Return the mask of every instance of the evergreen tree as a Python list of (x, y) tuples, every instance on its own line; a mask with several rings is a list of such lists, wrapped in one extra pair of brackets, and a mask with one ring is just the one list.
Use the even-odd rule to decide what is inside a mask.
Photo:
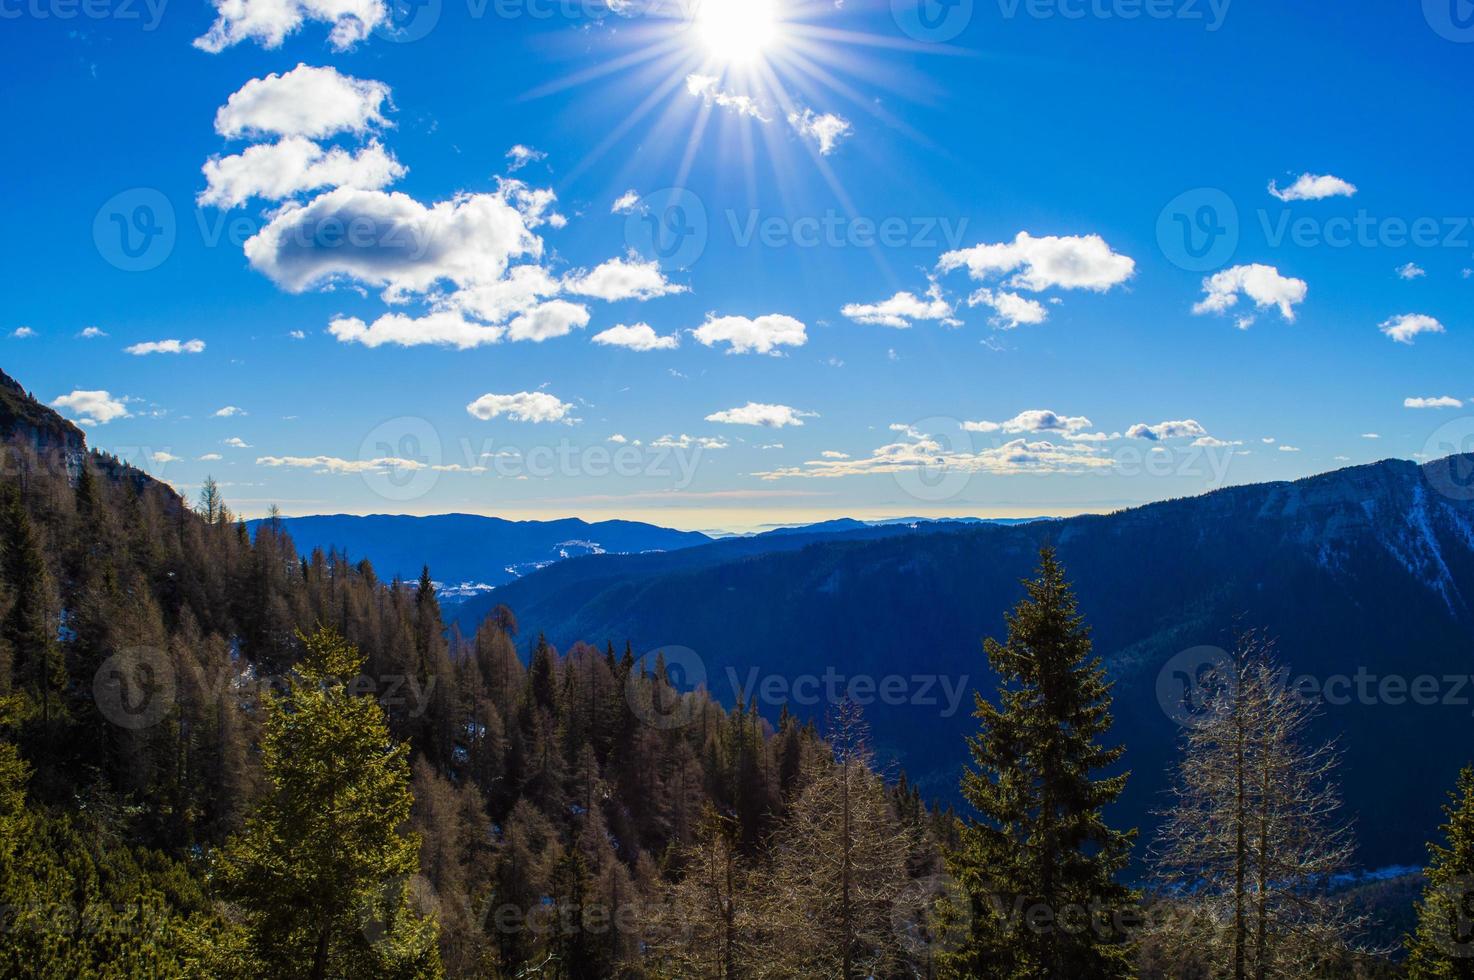
[(1124, 976), (1130, 973), (1130, 949), (1120, 927), (1134, 895), (1116, 879), (1127, 861), (1135, 832), (1121, 832), (1107, 825), (1102, 810), (1121, 795), (1127, 776), (1099, 774), (1117, 765), (1124, 749), (1099, 744), (1112, 725), (1110, 691), (1065, 574), (1052, 549), (1044, 548), (1037, 579), (1025, 583), (1027, 595), (1007, 617), (1007, 642), (988, 639), (984, 649), (1000, 681), (997, 707), (977, 694), (975, 712), (982, 730), (968, 741), (973, 763), (963, 776), (962, 793), (979, 815), (962, 827), (959, 845), (948, 854), (948, 866), (970, 904), (971, 924), (962, 945), (938, 958), (948, 976), (1062, 980)]
[(381, 708), (373, 699), (354, 696), (345, 683), (360, 671), (363, 658), (335, 632), (325, 629), (305, 640), (307, 652), (284, 697), (270, 697), (261, 752), (271, 789), (241, 834), (229, 843), (219, 866), (223, 888), (246, 913), (264, 971), (270, 976), (324, 978), (330, 976), (428, 977), (440, 974), (433, 923), (422, 920), (407, 908), (408, 882), (418, 869), (419, 839), (398, 829), (411, 817), (407, 748), (391, 741)]
[(1415, 934), (1407, 939), (1409, 976), (1414, 980), (1469, 980), (1474, 977), (1474, 766), (1464, 768), (1444, 810), (1448, 821), (1441, 828), (1445, 844), (1430, 843), (1430, 864), (1426, 871), (1427, 884), (1422, 900), (1418, 905), (1418, 922)]
[(32, 711), (47, 726), (63, 711), (67, 680), (65, 663), (57, 644), (50, 599), (51, 581), (35, 528), (14, 485), (6, 487), (0, 502), (0, 545), (5, 583), (11, 600), (0, 626), (0, 635), (10, 652), (16, 685), (30, 697)]

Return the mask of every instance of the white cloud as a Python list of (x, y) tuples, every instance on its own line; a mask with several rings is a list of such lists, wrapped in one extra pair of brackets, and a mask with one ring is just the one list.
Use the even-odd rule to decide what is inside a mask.
[(717, 317), (713, 315), (701, 326), (694, 330), (693, 334), (699, 342), (708, 347), (724, 342), (729, 345), (728, 354), (756, 353), (763, 354), (779, 354), (778, 348), (784, 346), (803, 346), (807, 340), (805, 324), (787, 315), (770, 314), (754, 318), (735, 316)]
[(205, 462), (219, 461), (223, 459), (222, 455), (218, 453), (207, 453), (197, 457), (198, 461), (207, 461)]
[(360, 134), (387, 123), (380, 111), (390, 95), (390, 87), (379, 81), (359, 79), (341, 74), (333, 67), (314, 67), (301, 64), (285, 74), (272, 74), (249, 81), (229, 98), (216, 114), (215, 125), (217, 133), (226, 138), (270, 135), (319, 139), (345, 132)]
[(505, 155), (508, 161), (508, 172), (515, 172), (532, 163), (542, 161), (547, 158), (547, 153), (535, 149), (521, 144), (517, 144), (507, 151)]
[(51, 407), (68, 410), (80, 419), (93, 424), (105, 424), (117, 419), (130, 417), (123, 399), (114, 398), (107, 390), (75, 390), (68, 394), (60, 396), (50, 403)]
[(1006, 329), (1012, 329), (1025, 324), (1032, 325), (1044, 322), (1048, 314), (1045, 306), (1037, 301), (1009, 291), (980, 288), (970, 296), (968, 302), (970, 306), (986, 306), (994, 310), (995, 315), (989, 321), (996, 326)]
[(844, 316), (862, 324), (886, 326), (901, 329), (909, 328), (917, 320), (938, 320), (955, 324), (953, 306), (942, 298), (938, 288), (934, 287), (924, 299), (910, 292), (900, 292), (887, 300), (872, 304), (848, 304), (840, 310)]
[(1284, 453), (1298, 453), (1302, 451), (1297, 447), (1289, 445), (1278, 445), (1278, 451)]
[(243, 416), (249, 413), (235, 405), (227, 405), (214, 412), (214, 417), (221, 418), (226, 418)]
[(138, 343), (125, 348), (126, 353), (136, 356), (144, 356), (154, 354), (198, 354), (203, 352), (207, 346), (202, 340), (196, 339), (185, 341), (181, 341), (177, 339), (168, 339), (159, 341)]
[(804, 424), (803, 419), (807, 417), (816, 417), (817, 413), (801, 411), (785, 405), (750, 402), (743, 406), (706, 415), (706, 421), (716, 423), (780, 428), (790, 426), (798, 427)]
[(630, 214), (634, 212), (640, 203), (641, 197), (635, 190), (629, 190), (614, 201), (611, 208), (611, 214)]
[(651, 326), (645, 323), (637, 323), (632, 325), (618, 325), (598, 333), (591, 338), (594, 343), (643, 352), (676, 349), (679, 345), (678, 335), (659, 336)]
[(1194, 420), (1166, 421), (1152, 425), (1141, 423), (1131, 426), (1126, 433), (1128, 438), (1158, 441), (1180, 438), (1196, 438), (1206, 436), (1207, 432), (1201, 424)]
[(788, 478), (829, 478), (922, 471), (933, 473), (944, 471), (1009, 475), (1085, 472), (1110, 468), (1115, 464), (1098, 446), (1079, 443), (1056, 444), (1047, 440), (1028, 441), (1025, 437), (975, 452), (947, 445), (935, 436), (899, 424), (891, 429), (902, 434), (902, 440), (879, 447), (865, 458), (842, 458), (827, 454), (798, 466), (754, 474), (765, 480)]
[(306, 333), (302, 330), (291, 330), (288, 335), (292, 340), (306, 340)]
[(578, 420), (569, 417), (573, 406), (545, 392), (522, 392), (508, 395), (486, 394), (466, 406), (472, 416), (485, 421), (497, 418), (504, 415), (513, 421), (538, 423), (561, 422), (573, 423)]
[(1250, 264), (1231, 267), (1203, 280), (1205, 297), (1193, 307), (1193, 313), (1225, 313), (1237, 305), (1241, 293), (1248, 296), (1259, 310), (1275, 306), (1286, 321), (1295, 320), (1295, 306), (1305, 300), (1308, 290), (1307, 284), (1302, 280), (1282, 276), (1276, 267), (1259, 264)]
[(686, 292), (686, 286), (671, 283), (666, 279), (657, 262), (641, 262), (636, 254), (627, 257), (608, 260), (590, 272), (575, 271), (564, 278), (563, 288), (574, 295), (590, 296), (609, 302), (628, 300), (646, 301), (658, 297)]
[(705, 450), (719, 450), (728, 448), (728, 444), (720, 438), (706, 437), (694, 437), (684, 434), (677, 437), (668, 434), (652, 441), (651, 446), (657, 448), (669, 448), (682, 449), (697, 448)]
[(349, 460), (325, 455), (312, 457), (283, 457), (267, 456), (257, 458), (256, 464), (272, 468), (312, 469), (321, 474), (340, 475), (392, 470), (411, 471), (425, 470), (438, 472), (467, 473), (478, 474), (488, 472), (485, 466), (466, 466), (459, 464), (429, 464), (423, 461), (396, 457), (385, 457), (362, 460)]
[(1438, 396), (1436, 397), (1409, 397), (1404, 400), (1404, 407), (1412, 409), (1463, 408), (1463, 402), (1459, 399), (1449, 396)]
[(96, 326), (89, 326), (81, 331), (77, 336), (84, 339), (94, 339), (107, 337), (109, 335)]
[(384, 314), (369, 325), (359, 318), (342, 317), (332, 320), (327, 331), (340, 342), (357, 343), (373, 348), (389, 345), (408, 347), (427, 345), (453, 347), (464, 350), (501, 342), (506, 335), (506, 327), (472, 321), (455, 311), (443, 311), (416, 317), (398, 313)]
[(15, 329), (10, 335), (12, 339), (27, 339), (37, 337), (37, 332), (32, 328), (28, 326), (22, 326)]
[(207, 33), (193, 41), (195, 47), (210, 53), (218, 53), (231, 46), (254, 39), (264, 48), (275, 49), (307, 20), (332, 25), (328, 40), (335, 50), (347, 50), (366, 38), (373, 29), (389, 21), (389, 13), (385, 0), (213, 0), (217, 16)]
[(752, 97), (724, 90), (719, 87), (719, 79), (714, 76), (693, 73), (686, 76), (686, 87), (689, 94), (702, 98), (708, 105), (714, 105), (763, 122), (769, 121), (756, 101)]
[(1363, 433), (1360, 438), (1371, 440), (1375, 440), (1381, 438), (1380, 434), (1376, 433), (1367, 433)]
[(166, 451), (156, 451), (151, 454), (151, 459), (154, 463), (163, 464), (180, 461), (181, 457), (172, 454)]
[(554, 300), (539, 305), (516, 317), (508, 324), (507, 335), (512, 341), (530, 341), (540, 343), (547, 340), (568, 335), (572, 330), (585, 328), (591, 319), (589, 311), (582, 305), (561, 300)]
[[(529, 217), (509, 199), (510, 184), (495, 193), (464, 195), (427, 207), (403, 193), (340, 188), (321, 195), (306, 204), (286, 204), (263, 229), (245, 243), (245, 254), (251, 265), (288, 291), (299, 292), (340, 279), (350, 279), (385, 288), (387, 300), (402, 299), (406, 293), (423, 293), (445, 279), (461, 287), (497, 282), (504, 274), (512, 257), (542, 255), (542, 241), (531, 231)], [(337, 229), (337, 238), (328, 245), (319, 244), (321, 229)]]
[(821, 458), (831, 460), (845, 460), (851, 458), (850, 454), (838, 451), (829, 450), (820, 452)]
[(962, 423), (965, 431), (984, 433), (1001, 432), (1012, 434), (1053, 431), (1070, 434), (1076, 434), (1090, 428), (1093, 424), (1089, 418), (1064, 416), (1050, 410), (1026, 410), (1009, 420), (1002, 422), (979, 421)]
[(830, 113), (819, 114), (805, 107), (801, 112), (791, 112), (787, 117), (790, 124), (800, 135), (816, 144), (821, 155), (830, 155), (842, 140), (853, 134), (851, 122), (836, 114)]
[(1280, 200), (1285, 202), (1323, 199), (1336, 196), (1352, 197), (1357, 191), (1357, 187), (1340, 178), (1329, 175), (1316, 175), (1303, 172), (1292, 185), (1283, 189), (1279, 188), (1276, 181), (1271, 180), (1268, 187), (1269, 193)]
[(973, 279), (982, 281), (1011, 273), (1010, 287), (1039, 293), (1050, 288), (1088, 290), (1104, 292), (1127, 281), (1134, 274), (1135, 262), (1130, 257), (1114, 252), (1100, 235), (1035, 237), (1021, 231), (1013, 242), (984, 245), (945, 253), (938, 264), (944, 272), (966, 267)]
[(1411, 345), (1417, 335), (1426, 333), (1439, 334), (1446, 332), (1444, 325), (1433, 317), (1421, 314), (1403, 314), (1393, 317), (1379, 325), (1380, 331), (1396, 342)]
[(1426, 271), (1411, 261), (1396, 269), (1398, 277), (1404, 280), (1412, 280), (1426, 276)]
[(619, 433), (615, 433), (608, 437), (606, 441), (616, 444), (626, 444), (630, 441), (626, 437)]
[(239, 449), (252, 448), (250, 444), (238, 437), (231, 437), (223, 440), (223, 444), (230, 447)]
[(376, 141), (354, 152), (338, 148), (325, 151), (317, 144), (303, 137), (287, 137), (274, 144), (261, 144), (249, 147), (239, 154), (211, 159), (202, 168), (208, 187), (198, 195), (198, 204), (233, 209), (255, 196), (270, 201), (279, 201), (306, 191), (332, 187), (348, 187), (375, 191), (387, 186), (406, 174), (406, 169)]

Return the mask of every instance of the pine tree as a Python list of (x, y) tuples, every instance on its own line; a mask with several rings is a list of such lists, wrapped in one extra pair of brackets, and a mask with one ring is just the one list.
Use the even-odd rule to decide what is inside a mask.
[(1409, 976), (1414, 980), (1469, 980), (1474, 977), (1474, 766), (1464, 768), (1444, 810), (1448, 822), (1441, 827), (1445, 844), (1430, 843), (1430, 863), (1425, 873), (1427, 884), (1422, 900), (1418, 905), (1418, 923), (1415, 934), (1407, 939)]
[(1102, 810), (1121, 796), (1126, 775), (1097, 775), (1119, 763), (1124, 749), (1099, 744), (1112, 725), (1110, 691), (1064, 572), (1052, 549), (1044, 548), (1037, 579), (1025, 583), (1027, 595), (1007, 617), (1007, 643), (987, 639), (984, 649), (1000, 681), (997, 707), (977, 694), (975, 712), (982, 730), (968, 741), (973, 763), (963, 775), (962, 793), (979, 815), (961, 828), (959, 846), (948, 854), (948, 867), (970, 903), (971, 922), (965, 942), (938, 958), (945, 976), (1067, 979), (1129, 975), (1130, 950), (1121, 926), (1135, 898), (1116, 878), (1126, 863), (1135, 831), (1121, 832), (1107, 825)]
[(67, 676), (65, 662), (58, 647), (50, 602), (51, 582), (35, 528), (17, 490), (11, 484), (0, 500), (0, 554), (3, 555), (3, 575), (11, 600), (9, 609), (0, 623), (0, 634), (11, 654), (16, 686), (32, 698), (32, 709), (46, 727), (64, 711)]
[(270, 697), (261, 753), (271, 789), (240, 835), (228, 843), (219, 871), (225, 891), (245, 910), (259, 955), (269, 975), (320, 978), (335, 976), (432, 977), (440, 974), (433, 922), (422, 920), (407, 908), (408, 881), (418, 868), (419, 839), (398, 829), (410, 818), (412, 802), (405, 746), (392, 743), (382, 711), (374, 699), (354, 696), (345, 683), (362, 669), (362, 657), (335, 632), (325, 629), (305, 640), (307, 652), (284, 697)]

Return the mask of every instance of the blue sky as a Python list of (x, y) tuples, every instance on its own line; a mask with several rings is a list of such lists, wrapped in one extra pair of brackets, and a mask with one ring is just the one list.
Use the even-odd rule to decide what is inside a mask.
[(440, 0), (388, 10), (376, 0), (201, 3), (178, 0), (5, 0), (4, 20), (7, 297), (0, 366), (87, 429), (92, 443), (138, 462), (190, 494), (212, 473), (243, 513), (397, 512), (641, 518), (682, 527), (732, 529), (833, 516), (1074, 513), (1319, 472), (1352, 463), (1470, 449), (1474, 202), (1468, 179), (1474, 34), (1459, 0), (1327, 10), (1239, 0), (935, 1), (621, 0)]

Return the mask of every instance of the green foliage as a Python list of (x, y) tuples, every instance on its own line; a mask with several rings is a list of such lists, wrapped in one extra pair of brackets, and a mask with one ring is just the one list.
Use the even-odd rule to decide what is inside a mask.
[(1417, 980), (1446, 980), (1474, 978), (1474, 765), (1461, 770), (1456, 788), (1444, 809), (1447, 821), (1442, 828), (1445, 843), (1430, 843), (1430, 864), (1426, 871), (1427, 886), (1418, 908), (1417, 931), (1407, 939), (1409, 976)]
[(968, 741), (973, 763), (963, 776), (962, 792), (979, 816), (962, 827), (959, 846), (948, 854), (948, 866), (968, 900), (966, 939), (939, 959), (945, 975), (958, 977), (1043, 978), (1128, 976), (1131, 951), (1119, 926), (1135, 899), (1116, 879), (1127, 862), (1134, 832), (1118, 832), (1106, 823), (1102, 810), (1120, 796), (1127, 776), (1097, 774), (1116, 767), (1124, 750), (1099, 744), (1112, 725), (1110, 692), (1063, 570), (1050, 548), (1043, 550), (1037, 579), (1026, 583), (1027, 595), (1007, 618), (1008, 642), (985, 641), (987, 656), (1000, 681), (997, 706), (978, 695), (975, 712), (982, 730)]
[(381, 708), (373, 698), (356, 696), (348, 685), (363, 666), (358, 652), (333, 631), (324, 629), (305, 639), (306, 653), (284, 696), (270, 697), (261, 753), (270, 789), (240, 835), (230, 841), (220, 859), (219, 886), (245, 914), (264, 976), (322, 976), (433, 977), (440, 974), (434, 925), (408, 908), (408, 882), (418, 869), (419, 839), (398, 829), (410, 818), (408, 748), (391, 740)]

